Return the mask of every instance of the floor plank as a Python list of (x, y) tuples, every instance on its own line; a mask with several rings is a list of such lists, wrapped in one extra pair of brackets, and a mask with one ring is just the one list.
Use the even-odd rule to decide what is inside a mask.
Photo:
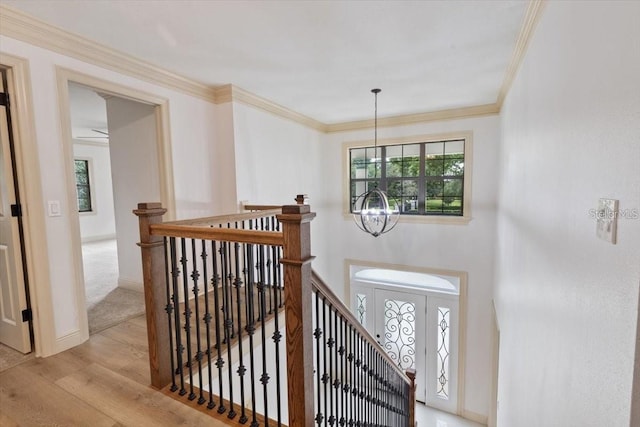
[(89, 419), (92, 426), (114, 426), (118, 425), (116, 420), (104, 414), (82, 400), (65, 392), (51, 382), (21, 366), (17, 366), (0, 374), (0, 412), (15, 424), (23, 426), (50, 425), (72, 426), (77, 425), (85, 425)]
[(99, 410), (126, 426), (195, 426), (207, 424), (213, 426), (226, 426), (208, 416), (192, 410), (179, 402), (152, 389), (141, 385), (98, 364), (93, 364), (82, 370), (74, 373), (57, 381), (56, 384), (71, 394), (81, 398)]

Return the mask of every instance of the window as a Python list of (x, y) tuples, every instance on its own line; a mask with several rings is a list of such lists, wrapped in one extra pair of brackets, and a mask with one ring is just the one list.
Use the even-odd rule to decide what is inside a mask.
[(87, 160), (75, 159), (75, 174), (77, 193), (78, 212), (91, 212), (92, 210), (91, 193), (89, 171), (89, 161)]
[(465, 138), (457, 138), (437, 141), (372, 147), (349, 148), (350, 178), (350, 207), (354, 204), (357, 197), (377, 186), (388, 194), (391, 204), (399, 207), (402, 215), (461, 216), (465, 215)]

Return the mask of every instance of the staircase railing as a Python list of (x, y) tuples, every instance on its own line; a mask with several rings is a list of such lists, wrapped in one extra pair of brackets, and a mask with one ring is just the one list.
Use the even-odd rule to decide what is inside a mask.
[(140, 203), (134, 213), (139, 217), (148, 335), (151, 382), (153, 387), (163, 390), (193, 407), (219, 418), (233, 419), (241, 424), (307, 426), (414, 426), (415, 380), (401, 371), (322, 280), (311, 272), (310, 223), (315, 216), (299, 196), (298, 204), (275, 209), (271, 206), (254, 206), (255, 212), (162, 223), (165, 211), (158, 203)]

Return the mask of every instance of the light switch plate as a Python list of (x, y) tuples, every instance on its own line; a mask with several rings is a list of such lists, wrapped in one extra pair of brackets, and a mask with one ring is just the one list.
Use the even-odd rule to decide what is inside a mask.
[(618, 206), (618, 200), (601, 198), (598, 203), (596, 214), (597, 223), (596, 230), (597, 237), (616, 245)]
[(51, 217), (57, 217), (61, 216), (61, 214), (60, 201), (56, 200), (50, 200), (52, 201), (48, 201), (48, 215)]

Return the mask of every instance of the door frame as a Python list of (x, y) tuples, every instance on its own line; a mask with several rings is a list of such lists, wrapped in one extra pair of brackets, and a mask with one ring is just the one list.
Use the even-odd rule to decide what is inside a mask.
[(68, 86), (70, 82), (81, 84), (101, 93), (155, 106), (157, 157), (160, 186), (160, 201), (167, 212), (164, 217), (167, 221), (175, 219), (175, 198), (170, 131), (169, 104), (168, 99), (62, 67), (56, 66), (56, 73), (62, 142), (64, 151), (67, 198), (66, 210), (69, 214), (69, 222), (71, 233), (70, 240), (72, 248), (72, 259), (75, 276), (75, 303), (79, 318), (77, 332), (62, 338), (69, 341), (63, 345), (67, 348), (80, 344), (89, 338), (88, 322), (86, 305), (84, 275), (80, 226), (80, 219), (76, 204), (76, 189), (69, 93)]
[(352, 307), (351, 294), (351, 267), (358, 267), (377, 268), (393, 270), (405, 272), (413, 272), (433, 275), (454, 277), (458, 279), (459, 283), (458, 310), (458, 335), (457, 346), (458, 350), (457, 379), (457, 403), (455, 413), (460, 416), (468, 415), (465, 403), (465, 382), (467, 319), (468, 287), (468, 273), (463, 271), (450, 270), (426, 267), (422, 267), (376, 262), (351, 259), (345, 259), (344, 263), (345, 303), (346, 307)]
[(0, 64), (11, 71), (12, 78), (7, 89), (11, 95), (12, 131), (15, 137), (16, 174), (23, 207), (23, 223), (24, 247), (26, 262), (22, 268), (26, 268), (29, 279), (29, 299), (32, 311), (33, 343), (32, 351), (38, 356), (51, 354), (55, 343), (54, 319), (50, 287), (43, 285), (50, 283), (46, 233), (43, 202), (39, 158), (36, 140), (34, 112), (29, 63), (27, 59), (5, 53), (0, 51)]

